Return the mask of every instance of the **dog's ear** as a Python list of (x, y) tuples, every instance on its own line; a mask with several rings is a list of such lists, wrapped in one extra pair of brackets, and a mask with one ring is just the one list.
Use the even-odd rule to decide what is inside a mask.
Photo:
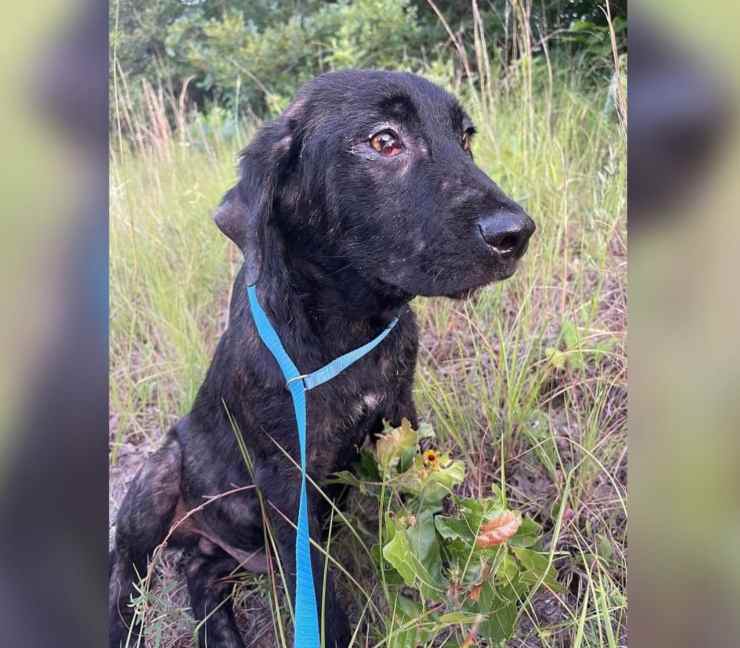
[(220, 230), (242, 250), (245, 258), (246, 279), (249, 286), (257, 282), (270, 239), (269, 224), (277, 187), (280, 183), (280, 178), (289, 165), (291, 154), (295, 148), (294, 133), (295, 121), (284, 116), (262, 127), (252, 142), (240, 155), (240, 179), (238, 184), (226, 193), (214, 216), (214, 220)]

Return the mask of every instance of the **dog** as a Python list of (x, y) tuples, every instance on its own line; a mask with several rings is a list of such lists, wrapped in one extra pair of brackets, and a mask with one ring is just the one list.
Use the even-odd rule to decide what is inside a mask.
[[(256, 283), (259, 299), (295, 364), (306, 374), (375, 337), (395, 316), (400, 320), (382, 344), (343, 373), (308, 394), (308, 473), (317, 484), (351, 465), (360, 446), (382, 430), (384, 420), (397, 427), (404, 418), (418, 426), (412, 391), (419, 332), (409, 302), (416, 296), (467, 297), (479, 287), (512, 276), (536, 227), (530, 217), (474, 163), (471, 151), (474, 124), (453, 96), (422, 77), (407, 73), (358, 70), (327, 73), (306, 84), (279, 118), (263, 126), (240, 156), (239, 181), (226, 194), (214, 217), (217, 225), (244, 253), (245, 261), (235, 280), (227, 325), (190, 413), (170, 429), (162, 447), (148, 459), (132, 482), (119, 510), (110, 567), (110, 647), (125, 643), (132, 619), (129, 604), (135, 574), (146, 574), (148, 558), (172, 528), (167, 545), (184, 548), (186, 578), (194, 616), (200, 623), (199, 642), (213, 648), (244, 647), (228, 597), (231, 586), (226, 578), (238, 567), (264, 572), (266, 566), (261, 495), (292, 599), (295, 591), (295, 532), (299, 495), (298, 440), (290, 396), (278, 365), (259, 339), (248, 306), (246, 287)], [(326, 582), (324, 624), (326, 647), (346, 648), (351, 638), (350, 622), (338, 600), (331, 571)], [(320, 542), (326, 504), (316, 489), (309, 488), (309, 524), (311, 537)], [(319, 611), (324, 590), (323, 557), (315, 549), (312, 558)], [(235, 427), (244, 440), (252, 467), (247, 470)]]

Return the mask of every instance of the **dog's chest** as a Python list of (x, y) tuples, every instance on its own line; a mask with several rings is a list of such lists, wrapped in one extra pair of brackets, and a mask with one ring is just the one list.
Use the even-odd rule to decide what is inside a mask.
[(323, 393), (309, 394), (308, 406), (309, 420), (309, 453), (314, 465), (321, 464), (322, 468), (319, 472), (331, 472), (344, 465), (349, 457), (353, 456), (371, 433), (376, 430), (396, 397), (397, 385), (390, 377), (395, 371), (393, 359), (385, 355), (345, 376), (340, 376)]
[(393, 397), (387, 385), (374, 385), (357, 391), (337, 390), (334, 397), (323, 400), (312, 408), (310, 402), (311, 397), (309, 394), (309, 422), (326, 441), (332, 440), (341, 444), (344, 439), (358, 441), (354, 437), (353, 430), (369, 419), (380, 418)]

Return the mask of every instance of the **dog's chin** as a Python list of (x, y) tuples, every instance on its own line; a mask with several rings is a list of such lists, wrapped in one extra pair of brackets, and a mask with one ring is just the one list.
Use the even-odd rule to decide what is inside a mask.
[(494, 275), (481, 282), (471, 286), (457, 289), (447, 290), (442, 293), (442, 296), (456, 300), (463, 300), (471, 298), (486, 286), (508, 279), (515, 274), (517, 267), (514, 263), (511, 267), (497, 270)]
[(476, 293), (482, 289), (482, 286), (476, 286), (478, 287), (467, 288), (462, 290), (446, 293), (442, 296), (455, 300), (465, 300), (473, 297)]
[(408, 302), (415, 297), (417, 293), (411, 292), (405, 288), (375, 276), (371, 281), (371, 284), (378, 295), (392, 303), (396, 302), (400, 304)]
[(510, 266), (496, 268), (494, 272), (489, 275), (472, 280), (468, 277), (466, 284), (429, 286), (427, 282), (422, 282), (423, 285), (414, 286), (392, 282), (386, 279), (375, 278), (377, 285), (382, 288), (382, 292), (389, 296), (393, 295), (406, 301), (416, 296), (433, 297), (444, 297), (456, 300), (463, 300), (471, 298), (484, 287), (507, 279), (514, 275), (517, 269), (517, 264), (513, 262)]

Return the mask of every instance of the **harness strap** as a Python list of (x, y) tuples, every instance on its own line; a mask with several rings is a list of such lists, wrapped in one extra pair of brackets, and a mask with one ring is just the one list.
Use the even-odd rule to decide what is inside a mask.
[(306, 478), (307, 419), (306, 392), (332, 379), (375, 348), (390, 332), (399, 320), (395, 317), (380, 334), (364, 345), (337, 358), (321, 368), (309, 374), (301, 374), (285, 350), (278, 334), (258, 301), (255, 284), (247, 287), (248, 298), (253, 319), (259, 336), (279, 365), (292, 399), (297, 427), (300, 451), (301, 482), (295, 551), (296, 565), (295, 620), (294, 648), (320, 648), (320, 638), (316, 599), (311, 561)]

